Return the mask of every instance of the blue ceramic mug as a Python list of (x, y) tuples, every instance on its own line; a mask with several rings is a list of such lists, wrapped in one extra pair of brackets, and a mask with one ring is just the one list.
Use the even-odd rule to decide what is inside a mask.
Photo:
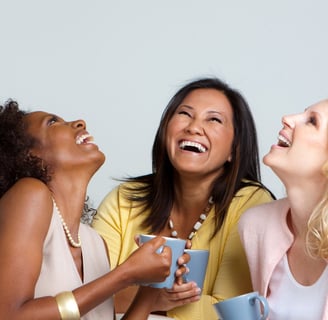
[(193, 249), (185, 249), (185, 253), (188, 253), (190, 256), (190, 261), (186, 264), (189, 269), (189, 273), (186, 273), (183, 278), (187, 282), (193, 281), (197, 283), (197, 285), (201, 290), (203, 287), (203, 285), (206, 273), (208, 263), (209, 255), (209, 250)]
[[(178, 268), (178, 264), (177, 262), (178, 258), (184, 254), (185, 244), (186, 246), (186, 240), (176, 238), (164, 237), (163, 237), (166, 241), (163, 246), (167, 246), (171, 248), (172, 256), (172, 261), (170, 269), (170, 275), (162, 282), (147, 284), (142, 284), (145, 285), (150, 286), (156, 288), (172, 288), (175, 281), (175, 272), (176, 272)], [(150, 235), (140, 234), (139, 239), (140, 243), (144, 243), (156, 237), (155, 235)], [(159, 254), (163, 249), (162, 246), (159, 250)]]
[(217, 303), (213, 305), (215, 309), (221, 320), (264, 320), (268, 317), (269, 311), (269, 307), (266, 298), (258, 294), (258, 292), (252, 292), (246, 294), (234, 297)]

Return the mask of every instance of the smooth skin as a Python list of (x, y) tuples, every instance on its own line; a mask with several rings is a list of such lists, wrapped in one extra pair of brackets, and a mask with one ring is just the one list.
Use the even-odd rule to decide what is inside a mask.
[[(0, 250), (1, 254), (0, 273), (0, 318), (15, 320), (36, 320), (40, 319), (55, 320), (60, 319), (57, 305), (54, 297), (34, 298), (34, 291), (41, 267), (44, 241), (49, 227), (53, 209), (52, 196), (55, 200), (74, 240), (77, 241), (80, 218), (86, 196), (86, 192), (89, 181), (93, 175), (104, 162), (105, 157), (86, 130), (86, 124), (82, 120), (67, 122), (57, 116), (39, 111), (27, 114), (28, 133), (37, 139), (37, 143), (31, 152), (44, 160), (44, 165), (51, 166), (51, 181), (46, 185), (35, 178), (24, 178), (20, 180), (4, 194), (0, 200)], [(163, 238), (157, 237), (140, 248), (125, 262), (114, 270), (95, 280), (73, 291), (82, 316), (106, 299), (125, 287), (143, 282), (152, 282), (163, 281), (168, 274), (171, 261), (171, 251), (166, 246), (161, 254), (157, 254), (156, 250), (166, 242)], [(146, 319), (148, 314), (152, 309), (151, 301), (157, 297), (147, 295), (147, 291), (141, 288), (136, 299), (148, 297), (149, 304), (135, 304), (123, 319)], [(75, 263), (78, 272), (83, 280), (82, 257), (81, 248), (74, 248), (68, 245)], [(182, 264), (188, 262), (188, 257), (184, 256), (179, 260)], [(86, 135), (82, 143), (77, 143), (78, 138)], [(186, 270), (182, 268), (178, 271), (182, 273)]]
[[(229, 102), (224, 94), (214, 89), (197, 89), (188, 94), (176, 111), (168, 125), (166, 142), (169, 158), (176, 171), (175, 185), (176, 200), (172, 208), (171, 216), (176, 230), (181, 238), (187, 238), (199, 216), (206, 206), (212, 189), (213, 181), (222, 174), (223, 166), (226, 161), (231, 161), (231, 151), (234, 133), (233, 122), (233, 113)], [(185, 141), (201, 144), (207, 151), (201, 153), (180, 148), (180, 142)], [(170, 230), (168, 229), (164, 231), (169, 234)]]
[[(229, 101), (222, 92), (214, 89), (197, 89), (190, 92), (182, 102), (169, 122), (167, 130), (166, 143), (169, 158), (175, 169), (175, 187), (176, 199), (171, 212), (171, 217), (174, 222), (174, 227), (180, 238), (186, 239), (208, 202), (213, 182), (222, 172), (224, 163), (231, 160), (231, 149), (234, 136), (233, 111)], [(182, 305), (199, 300), (201, 291), (194, 282), (183, 283), (175, 283), (172, 289), (153, 289), (161, 292), (156, 303), (158, 310), (167, 311)], [(127, 308), (135, 293), (135, 288), (131, 287), (120, 292), (116, 295), (117, 305), (122, 313)], [(201, 153), (191, 150), (183, 150), (180, 146), (182, 141), (200, 144), (206, 151)], [(171, 236), (171, 230), (167, 227), (157, 235), (166, 236)], [(192, 245), (188, 241), (187, 249)]]
[[(328, 161), (328, 100), (324, 100), (311, 106), (301, 113), (283, 117), (282, 121), (283, 125), (283, 129), (279, 132), (280, 140), (277, 144), (272, 146), (270, 151), (264, 158), (264, 163), (270, 167), (277, 175), (281, 180), (285, 186), (290, 205), (290, 209), (288, 219), (288, 225), (295, 238), (295, 241), (287, 253), (288, 260), (291, 272), (297, 281), (303, 285), (311, 285), (319, 278), (328, 263), (322, 259), (313, 259), (306, 253), (305, 246), (305, 240), (307, 229), (307, 222), (313, 210), (322, 197), (327, 186), (327, 179), (322, 170), (323, 166)], [(281, 142), (282, 139), (289, 141), (289, 146)]]

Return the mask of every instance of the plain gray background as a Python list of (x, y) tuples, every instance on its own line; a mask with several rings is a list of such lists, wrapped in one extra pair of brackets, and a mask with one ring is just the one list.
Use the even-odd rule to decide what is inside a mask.
[[(121, 1), (103, 0), (27, 0), (0, 0), (0, 98), (2, 103), (9, 98), (16, 99), (24, 110), (43, 110), (55, 113), (69, 120), (84, 118), (87, 122), (87, 128), (107, 157), (106, 163), (95, 176), (87, 190), (95, 207), (117, 182), (112, 178), (149, 173), (151, 169), (151, 148), (162, 111), (173, 94), (188, 81), (204, 76), (217, 76), (239, 90), (246, 98), (250, 105), (257, 124), (261, 158), (277, 140), (282, 115), (301, 111), (309, 105), (327, 97), (328, 51), (327, 39), (328, 21), (328, 1), (277, 0), (273, 1), (169, 0), (162, 1), (150, 0)], [(269, 168), (262, 166), (263, 181), (279, 197), (284, 196), (284, 188)]]

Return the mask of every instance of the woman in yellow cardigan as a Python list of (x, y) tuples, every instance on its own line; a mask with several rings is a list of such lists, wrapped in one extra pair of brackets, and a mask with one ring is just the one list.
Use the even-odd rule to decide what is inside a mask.
[[(165, 236), (187, 239), (192, 249), (209, 249), (210, 255), (202, 293), (195, 283), (175, 284), (172, 289), (151, 289), (158, 298), (153, 311), (164, 311), (167, 316), (181, 320), (216, 320), (217, 316), (211, 304), (233, 296), (252, 291), (247, 262), (238, 236), (237, 225), (240, 215), (249, 207), (272, 200), (272, 195), (260, 181), (257, 136), (254, 122), (247, 103), (240, 93), (216, 78), (206, 78), (193, 81), (179, 90), (171, 100), (164, 112), (153, 144), (153, 172), (148, 175), (130, 178), (107, 195), (98, 209), (93, 225), (106, 241), (108, 245), (112, 269), (118, 266), (137, 248), (133, 236), (142, 233), (150, 233)], [(132, 300), (136, 288), (131, 288), (116, 296), (116, 310), (122, 313)]]

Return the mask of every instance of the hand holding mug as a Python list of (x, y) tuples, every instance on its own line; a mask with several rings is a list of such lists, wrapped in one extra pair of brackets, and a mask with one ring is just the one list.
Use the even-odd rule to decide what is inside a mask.
[[(178, 271), (179, 267), (178, 261), (180, 257), (184, 255), (184, 251), (186, 240), (176, 238), (164, 237), (160, 237), (164, 240), (164, 244), (157, 250), (158, 254), (161, 254), (165, 247), (170, 247), (172, 255), (172, 261), (169, 274), (164, 281), (160, 281), (156, 282), (155, 281), (149, 282), (145, 282), (144, 285), (149, 285), (155, 288), (172, 288), (175, 281), (176, 273)], [(157, 236), (141, 234), (139, 237), (140, 244), (145, 244), (150, 241)], [(183, 271), (183, 269), (180, 269), (181, 274)], [(184, 259), (188, 259), (185, 256)]]
[(128, 272), (133, 272), (133, 276), (131, 277), (133, 280), (133, 284), (159, 282), (163, 281), (170, 275), (172, 256), (170, 247), (164, 246), (166, 240), (161, 237), (155, 237), (140, 247), (130, 255), (128, 259), (122, 264), (129, 264), (133, 266), (133, 268), (127, 268)]

